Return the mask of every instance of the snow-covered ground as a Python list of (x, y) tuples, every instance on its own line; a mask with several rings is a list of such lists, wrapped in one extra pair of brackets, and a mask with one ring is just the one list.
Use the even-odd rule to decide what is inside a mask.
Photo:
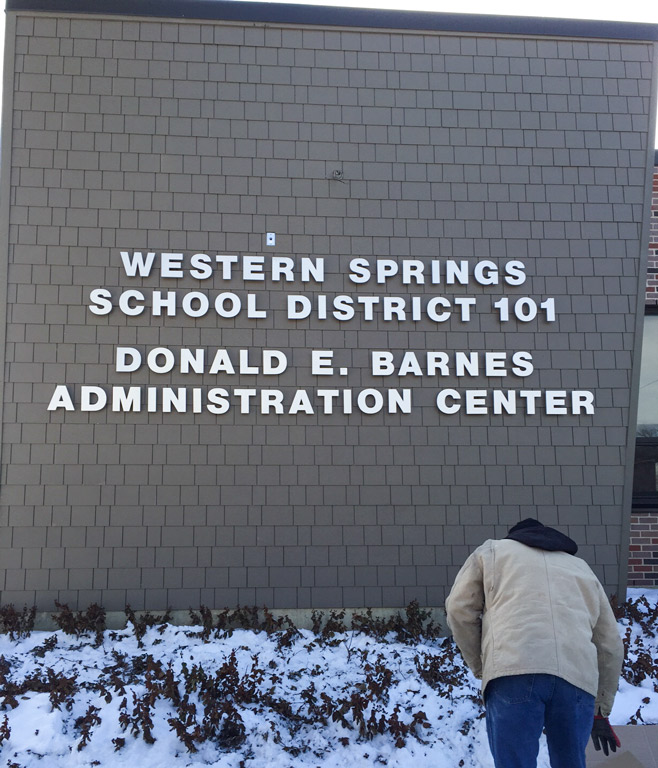
[[(263, 768), (313, 767), (492, 768), (477, 681), (468, 673), (452, 641), (429, 632), (421, 638), (413, 615), (382, 637), (382, 623), (367, 617), (360, 622), (366, 631), (345, 630), (338, 616), (325, 616), (323, 631), (298, 630), (284, 623), (278, 626), (270, 616), (244, 613), (241, 623), (261, 629), (217, 629), (217, 621), (187, 628), (155, 621), (151, 627), (129, 623), (125, 630), (98, 633), (33, 632), (26, 637), (0, 635), (0, 767), (5, 768), (73, 768), (85, 766), (159, 768), (170, 765)], [(614, 724), (658, 722), (658, 593), (634, 590), (619, 627), (630, 648), (611, 720)], [(542, 745), (538, 766), (548, 768), (547, 749)]]

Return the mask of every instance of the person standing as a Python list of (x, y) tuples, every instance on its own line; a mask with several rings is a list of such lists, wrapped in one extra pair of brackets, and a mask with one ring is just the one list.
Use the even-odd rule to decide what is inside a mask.
[(467, 665), (482, 682), (488, 739), (496, 768), (536, 768), (540, 736), (545, 729), (552, 768), (585, 768), (585, 749), (591, 733), (596, 749), (616, 751), (619, 742), (607, 719), (612, 708), (623, 659), (623, 646), (611, 606), (597, 577), (582, 559), (575, 557), (577, 544), (564, 534), (531, 518), (516, 524), (502, 540), (487, 540), (467, 558), (456, 578), (445, 605), (448, 625)]

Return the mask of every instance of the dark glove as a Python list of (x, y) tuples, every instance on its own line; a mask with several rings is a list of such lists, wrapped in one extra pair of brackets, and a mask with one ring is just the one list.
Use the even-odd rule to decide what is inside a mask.
[(609, 749), (615, 753), (617, 748), (621, 746), (621, 742), (609, 723), (608, 718), (598, 715), (595, 716), (591, 735), (595, 750), (598, 751), (603, 750), (605, 756), (609, 755)]

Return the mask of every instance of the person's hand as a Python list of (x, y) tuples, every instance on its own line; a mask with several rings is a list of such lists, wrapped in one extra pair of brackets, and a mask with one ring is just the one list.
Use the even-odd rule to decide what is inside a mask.
[(611, 726), (608, 719), (600, 715), (595, 715), (591, 735), (595, 750), (598, 751), (603, 750), (605, 756), (609, 755), (609, 749), (615, 753), (617, 748), (621, 746), (621, 742)]

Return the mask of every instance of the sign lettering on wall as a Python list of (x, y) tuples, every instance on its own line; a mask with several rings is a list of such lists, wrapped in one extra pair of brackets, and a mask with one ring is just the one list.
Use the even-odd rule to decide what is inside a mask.
[[(57, 384), (48, 406), (48, 411), (181, 412), (224, 414), (235, 408), (239, 413), (292, 414), (410, 413), (414, 407), (415, 387), (386, 388), (388, 377), (438, 385), (432, 401), (437, 413), (477, 415), (535, 414), (541, 410), (550, 415), (594, 414), (594, 397), (592, 391), (526, 389), (522, 382), (536, 370), (531, 350), (480, 351), (454, 350), (393, 351), (382, 349), (368, 350), (368, 374), (384, 385), (355, 389), (346, 385), (351, 370), (341, 358), (341, 350), (305, 349), (307, 371), (320, 382), (332, 377), (345, 385), (309, 388), (276, 388), (276, 379), (294, 366), (290, 353), (279, 349), (172, 348), (156, 347), (147, 350), (124, 345), (115, 347), (113, 369), (119, 378), (145, 369), (153, 376), (174, 374), (191, 385), (175, 386)], [(556, 323), (556, 299), (499, 295), (507, 287), (521, 288), (527, 280), (526, 263), (515, 259), (498, 264), (490, 260), (351, 258), (346, 276), (357, 294), (319, 293), (327, 278), (325, 258), (279, 256), (121, 251), (120, 260), (125, 279), (143, 281), (157, 276), (165, 283), (186, 279), (223, 281), (228, 290), (182, 290), (164, 285), (154, 288), (92, 289), (88, 298), (88, 312), (100, 317), (114, 313), (148, 322), (149, 318), (202, 318), (213, 314), (222, 319), (264, 320), (278, 312), (291, 323), (309, 319), (320, 324), (328, 319), (348, 328), (353, 323), (366, 330), (371, 324), (414, 324), (422, 321), (439, 328), (450, 320), (466, 328), (478, 314), (491, 313), (501, 327), (534, 322)], [(441, 386), (443, 379), (457, 380), (458, 385), (482, 378), (512, 381), (508, 389)], [(250, 374), (273, 379), (273, 387), (219, 386)], [(195, 376), (216, 376), (218, 386), (195, 386)], [(406, 295), (389, 295), (388, 288), (393, 285), (409, 287)], [(230, 284), (239, 282), (255, 289), (237, 290)], [(262, 287), (268, 288), (268, 302), (263, 301)], [(469, 289), (473, 295), (455, 295)], [(378, 290), (364, 293), (371, 286)]]

